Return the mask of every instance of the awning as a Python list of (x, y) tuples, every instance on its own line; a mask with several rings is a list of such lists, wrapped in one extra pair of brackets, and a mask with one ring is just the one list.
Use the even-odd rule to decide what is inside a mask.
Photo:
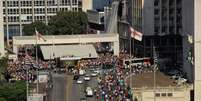
[(54, 45), (56, 46), (50, 45), (40, 46), (43, 56), (45, 60), (52, 59), (53, 59), (53, 57), (57, 58), (70, 57), (88, 58), (97, 58), (98, 56), (94, 46), (89, 44), (85, 45)]

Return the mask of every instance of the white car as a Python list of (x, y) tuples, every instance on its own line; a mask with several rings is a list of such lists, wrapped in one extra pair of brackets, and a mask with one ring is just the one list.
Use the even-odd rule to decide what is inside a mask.
[(92, 73), (91, 76), (93, 76), (93, 77), (97, 76), (97, 73)]
[(91, 87), (87, 87), (86, 90), (86, 96), (93, 96), (93, 91)]
[(89, 81), (91, 79), (90, 76), (85, 76), (84, 79), (85, 81)]
[(79, 79), (77, 80), (77, 84), (82, 84), (83, 82), (83, 80)]
[(99, 74), (100, 72), (100, 70), (94, 70), (94, 74), (95, 73)]

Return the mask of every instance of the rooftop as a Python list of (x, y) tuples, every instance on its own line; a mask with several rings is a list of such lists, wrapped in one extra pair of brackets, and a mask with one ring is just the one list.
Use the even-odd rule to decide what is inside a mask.
[[(152, 87), (150, 88), (154, 87), (154, 72), (146, 72), (148, 73), (144, 73), (136, 75), (132, 75), (131, 77), (132, 81), (131, 79), (132, 82), (131, 87), (134, 88), (148, 87)], [(156, 74), (156, 87), (164, 87), (175, 86), (177, 85), (176, 81), (170, 78), (171, 77), (164, 74), (161, 72), (157, 71)], [(128, 83), (130, 82), (130, 78), (129, 77), (127, 81)]]

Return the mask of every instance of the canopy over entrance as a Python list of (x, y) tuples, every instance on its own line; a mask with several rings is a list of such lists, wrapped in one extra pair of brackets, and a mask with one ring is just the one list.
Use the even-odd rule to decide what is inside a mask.
[(56, 58), (67, 59), (67, 60), (70, 59), (77, 58), (75, 59), (80, 58), (80, 59), (83, 58), (97, 58), (98, 56), (96, 52), (95, 47), (92, 45), (88, 44), (86, 45), (58, 45), (54, 46), (50, 45), (40, 46), (44, 59), (46, 60), (50, 59), (54, 57)]

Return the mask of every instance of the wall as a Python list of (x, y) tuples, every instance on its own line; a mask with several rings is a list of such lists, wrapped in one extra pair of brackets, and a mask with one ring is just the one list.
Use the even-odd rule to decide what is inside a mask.
[(194, 8), (193, 10), (194, 5), (192, 0), (183, 0), (182, 7), (183, 5), (182, 16), (182, 23), (183, 28), (182, 32), (183, 40), (183, 69), (187, 74), (187, 78), (191, 81), (193, 81), (193, 69), (195, 68), (193, 68), (191, 63), (188, 59), (189, 54), (191, 46), (192, 48), (193, 46), (189, 41), (188, 39), (193, 35), (194, 31)]
[(88, 10), (92, 10), (93, 8), (93, 1), (91, 0), (82, 0), (82, 11), (86, 12)]
[(0, 57), (3, 55), (4, 55), (4, 37), (3, 24), (3, 13), (2, 4), (2, 0), (0, 0), (0, 52), (2, 55), (0, 55)]
[(103, 9), (105, 5), (106, 6), (109, 5), (112, 3), (112, 0), (93, 0), (93, 9)]
[(153, 5), (154, 0), (144, 0), (143, 11), (142, 19), (143, 17), (142, 22), (142, 27), (143, 25), (142, 29), (144, 29), (142, 31), (144, 35), (154, 35), (154, 3)]
[[(185, 87), (180, 87), (182, 88), (164, 88), (156, 89), (156, 93), (161, 95), (159, 96), (161, 97), (155, 97), (156, 100), (154, 100), (154, 93), (153, 89), (150, 88), (149, 90), (149, 88), (145, 89), (135, 89), (134, 91), (134, 95), (138, 100), (139, 101), (190, 101), (190, 89)], [(166, 94), (171, 93), (172, 93), (172, 96), (169, 96)], [(166, 96), (161, 96), (163, 92), (164, 94), (165, 92)]]

